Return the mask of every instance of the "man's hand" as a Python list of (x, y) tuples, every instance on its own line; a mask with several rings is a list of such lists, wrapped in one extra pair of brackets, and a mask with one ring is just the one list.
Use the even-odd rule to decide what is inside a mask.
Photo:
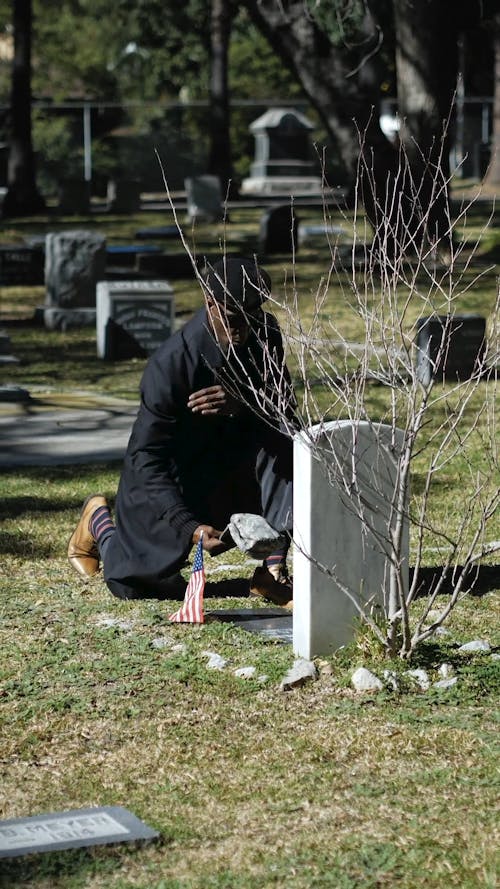
[(236, 399), (232, 396), (220, 385), (215, 385), (195, 392), (190, 395), (187, 404), (188, 408), (194, 413), (199, 413), (203, 415), (221, 415), (230, 416), (237, 412), (239, 408), (239, 404)]
[(230, 546), (220, 541), (220, 539), (222, 532), (209, 525), (202, 524), (197, 527), (193, 533), (192, 538), (193, 544), (198, 544), (202, 532), (203, 534), (203, 549), (214, 556), (226, 551)]

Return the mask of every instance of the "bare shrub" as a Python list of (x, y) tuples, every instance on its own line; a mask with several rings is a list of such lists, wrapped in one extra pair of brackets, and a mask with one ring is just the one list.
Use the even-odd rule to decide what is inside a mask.
[[(268, 374), (274, 383), (263, 392), (251, 391), (251, 384), (242, 371), (234, 375), (234, 392), (271, 424), (307, 438), (331, 485), (344, 489), (360, 522), (389, 561), (389, 576), (383, 621), (373, 616), (372, 597), (361, 598), (359, 590), (343, 589), (388, 655), (407, 658), (442, 625), (458, 601), (471, 590), (480, 562), (500, 548), (494, 532), (500, 500), (498, 438), (499, 288), (494, 296), (485, 342), (470, 373), (452, 378), (445, 372), (453, 331), (459, 324), (464, 305), (485, 274), (492, 274), (477, 257), (484, 229), (471, 245), (467, 238), (467, 220), (472, 205), (465, 202), (454, 217), (448, 199), (449, 183), (443, 177), (438, 163), (434, 170), (434, 199), (424, 202), (402, 150), (398, 172), (387, 189), (384, 206), (378, 204), (373, 225), (368, 223), (359, 202), (359, 188), (352, 214), (344, 213), (343, 227), (353, 235), (349, 247), (334, 232), (326, 182), (323, 210), (329, 260), (313, 294), (302, 294), (297, 283), (297, 264), (294, 256), (279, 299), (275, 291), (269, 301), (281, 324), (298, 404), (295, 418), (291, 418), (288, 380), (282, 358), (267, 354)], [(391, 428), (394, 440), (402, 433), (393, 488), (387, 506), (387, 528), (383, 535), (372, 526), (355, 473), (347, 477), (333, 445), (314, 449), (318, 431), (334, 419), (350, 420), (354, 427), (364, 420), (376, 431), (381, 423)], [(439, 508), (439, 484), (452, 477), (459, 478), (460, 503), (451, 516)], [(438, 336), (431, 355), (417, 355), (418, 331), (428, 318), (440, 319)], [(438, 565), (422, 605), (414, 606), (421, 593), (421, 570), (431, 551)], [(411, 523), (411, 582), (402, 549), (404, 523)], [(374, 174), (361, 153), (358, 174), (365, 195)], [(444, 208), (445, 224), (435, 225), (435, 199)], [(332, 564), (319, 566), (327, 575), (339, 581), (332, 554)], [(204, 283), (191, 257), (202, 288)], [(293, 203), (289, 222), (293, 228)], [(266, 345), (265, 327), (260, 334)]]

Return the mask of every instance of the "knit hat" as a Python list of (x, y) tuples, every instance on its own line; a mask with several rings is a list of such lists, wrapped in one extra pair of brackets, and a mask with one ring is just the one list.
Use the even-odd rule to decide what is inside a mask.
[(209, 295), (219, 303), (231, 309), (250, 311), (259, 307), (269, 296), (271, 289), (271, 279), (267, 272), (259, 267), (255, 259), (246, 257), (226, 257), (217, 261), (210, 267), (205, 279)]

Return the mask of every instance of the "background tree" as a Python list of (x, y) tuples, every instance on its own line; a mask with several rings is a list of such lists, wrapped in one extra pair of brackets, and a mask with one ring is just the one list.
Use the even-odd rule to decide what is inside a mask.
[(233, 177), (230, 130), (230, 113), (228, 87), (228, 51), (231, 29), (231, 24), (235, 9), (231, 0), (211, 0), (210, 31), (210, 145), (208, 163), (208, 172), (219, 177), (223, 196), (231, 191), (234, 196), (235, 188), (231, 185)]
[(7, 191), (2, 208), (3, 216), (18, 216), (34, 214), (44, 209), (44, 201), (37, 188), (31, 129), (31, 47), (32, 7), (31, 0), (13, 0), (14, 55), (12, 67), (12, 82), (11, 87), (9, 151), (7, 177)]
[(498, 11), (494, 19), (493, 31), (494, 35), (494, 83), (493, 128), (491, 146), (491, 162), (485, 180), (488, 185), (496, 185), (500, 184), (500, 14)]

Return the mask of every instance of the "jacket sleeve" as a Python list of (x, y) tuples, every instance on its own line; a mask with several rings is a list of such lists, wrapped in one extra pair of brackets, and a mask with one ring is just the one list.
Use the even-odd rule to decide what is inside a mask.
[(139, 499), (146, 497), (158, 518), (165, 518), (171, 526), (187, 540), (191, 538), (193, 532), (200, 523), (184, 504), (182, 492), (179, 485), (179, 475), (176, 454), (176, 438), (180, 411), (185, 408), (189, 393), (189, 377), (185, 353), (179, 351), (163, 353), (161, 359), (155, 354), (145, 368), (141, 384), (141, 400), (139, 412), (130, 438), (128, 453), (134, 472), (134, 477), (140, 486)]

